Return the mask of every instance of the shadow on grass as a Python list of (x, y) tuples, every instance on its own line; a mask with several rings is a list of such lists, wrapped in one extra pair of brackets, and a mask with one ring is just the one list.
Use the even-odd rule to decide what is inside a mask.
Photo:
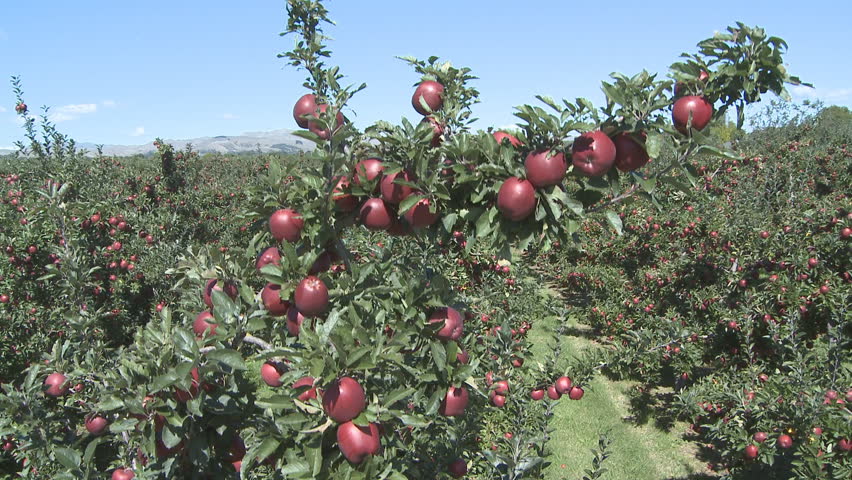
[(719, 477), (714, 475), (703, 473), (694, 473), (686, 476), (673, 477), (669, 477), (663, 480), (715, 480)]
[(639, 389), (631, 389), (629, 392), (630, 416), (626, 417), (625, 421), (638, 425), (645, 425), (652, 421), (654, 426), (658, 429), (665, 432), (670, 433), (677, 420), (673, 406), (675, 395), (674, 391), (657, 391), (650, 387), (646, 387)]

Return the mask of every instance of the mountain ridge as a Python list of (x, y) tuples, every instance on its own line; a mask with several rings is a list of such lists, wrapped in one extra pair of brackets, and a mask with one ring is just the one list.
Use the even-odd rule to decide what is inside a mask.
[[(311, 150), (315, 147), (313, 143), (293, 134), (293, 130), (283, 129), (269, 131), (253, 132), (247, 132), (237, 135), (225, 135), (207, 136), (188, 139), (164, 139), (164, 142), (172, 144), (176, 149), (181, 150), (185, 148), (187, 144), (191, 144), (194, 151), (201, 153), (219, 153), (224, 154), (253, 152), (270, 153), (288, 153), (292, 154)], [(132, 145), (103, 145), (103, 155), (116, 156), (149, 155), (156, 151), (152, 141), (146, 144)], [(77, 144), (78, 148), (87, 150), (88, 156), (95, 156), (98, 144), (87, 142)], [(12, 154), (15, 150), (0, 150), (0, 155)]]

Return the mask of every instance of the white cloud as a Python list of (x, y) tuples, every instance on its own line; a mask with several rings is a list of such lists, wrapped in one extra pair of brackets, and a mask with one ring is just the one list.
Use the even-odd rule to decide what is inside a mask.
[(77, 119), (76, 118), (80, 115), (93, 113), (97, 111), (97, 104), (74, 104), (72, 105), (67, 105), (52, 109), (48, 119), (55, 123)]
[(145, 134), (145, 129), (143, 126), (139, 126), (134, 129), (134, 131), (129, 135), (136, 137), (141, 136)]
[(229, 113), (225, 113), (221, 115), (221, 118), (228, 120), (234, 119), (238, 119), (239, 117), (236, 115)]
[(105, 107), (114, 107), (116, 106), (116, 102), (112, 100), (105, 100), (100, 103)]
[(818, 89), (799, 85), (794, 87), (790, 90), (792, 96), (797, 99), (819, 99), (831, 103), (848, 100), (852, 99), (852, 88)]

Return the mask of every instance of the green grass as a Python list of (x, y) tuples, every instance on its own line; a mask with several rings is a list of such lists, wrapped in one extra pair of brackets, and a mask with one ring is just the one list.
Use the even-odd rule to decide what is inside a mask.
[[(560, 400), (551, 424), (554, 431), (550, 444), (553, 455), (545, 476), (549, 480), (579, 480), (591, 465), (592, 454), (590, 450), (597, 446), (599, 435), (605, 432), (611, 441), (604, 479), (654, 480), (695, 479), (716, 478), (707, 474), (706, 463), (696, 458), (696, 446), (682, 438), (688, 426), (677, 422), (662, 425), (643, 415), (639, 421), (634, 420), (636, 412), (631, 411), (630, 392), (635, 389), (636, 382), (610, 380), (602, 375), (597, 375), (587, 388), (584, 398), (580, 401)], [(556, 322), (539, 321), (531, 330), (529, 338), (533, 356), (543, 358), (550, 343), (550, 333), (556, 329)], [(578, 336), (565, 336), (560, 339), (564, 352), (570, 355), (591, 348), (597, 348), (591, 340)], [(569, 326), (574, 332), (589, 328), (571, 319)]]

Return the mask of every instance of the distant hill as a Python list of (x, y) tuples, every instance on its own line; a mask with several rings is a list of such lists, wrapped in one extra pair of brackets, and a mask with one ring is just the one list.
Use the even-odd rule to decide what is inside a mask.
[[(177, 149), (183, 149), (187, 144), (191, 144), (194, 151), (201, 153), (231, 153), (254, 152), (272, 153), (276, 152), (285, 153), (296, 153), (303, 151), (313, 150), (314, 144), (292, 134), (291, 130), (281, 129), (265, 132), (249, 132), (234, 136), (224, 135), (181, 140), (165, 139), (164, 141), (173, 145)], [(103, 145), (103, 151), (104, 155), (119, 156), (145, 155), (153, 153), (155, 149), (152, 142), (141, 145)], [(93, 154), (98, 150), (94, 143), (79, 143), (78, 148), (89, 150), (89, 154)]]

